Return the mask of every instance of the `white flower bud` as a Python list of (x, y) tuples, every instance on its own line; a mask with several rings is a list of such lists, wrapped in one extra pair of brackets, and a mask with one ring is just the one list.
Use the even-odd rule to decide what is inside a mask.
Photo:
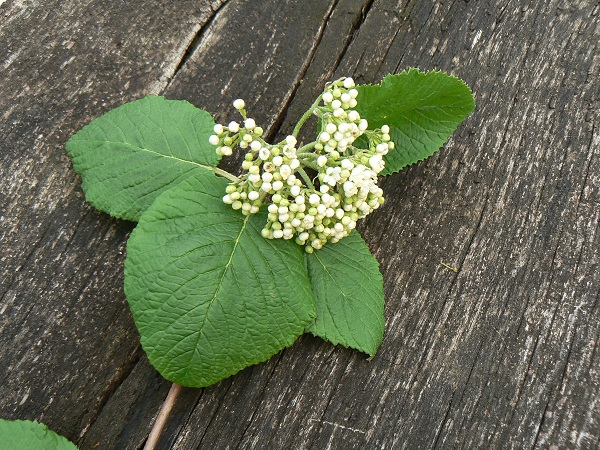
[(368, 127), (368, 123), (366, 119), (361, 119), (358, 125), (359, 130), (361, 131), (365, 131)]
[(249, 130), (253, 130), (256, 126), (254, 119), (250, 118), (249, 118), (245, 120), (244, 123), (245, 128)]
[(292, 135), (288, 135), (285, 140), (288, 145), (292, 146), (292, 147), (296, 145), (297, 141), (296, 137)]
[(345, 113), (345, 112), (342, 108), (337, 108), (339, 109), (335, 109), (333, 112), (334, 117), (343, 117)]
[(319, 204), (320, 200), (320, 199), (319, 195), (312, 193), (309, 198), (309, 203), (313, 205)]
[(387, 125), (383, 125), (381, 128), (381, 132), (385, 134), (389, 134), (390, 130), (389, 126)]
[(385, 164), (380, 154), (372, 155), (369, 159), (369, 164), (372, 169), (376, 172), (379, 173), (384, 168)]
[(283, 158), (280, 156), (275, 156), (272, 160), (273, 164), (278, 167), (282, 165), (283, 161)]
[(327, 157), (324, 155), (322, 155), (317, 158), (317, 166), (322, 167), (324, 167), (327, 163)]
[(325, 103), (329, 103), (333, 101), (333, 94), (330, 92), (328, 91), (324, 93), (322, 98)]
[(233, 103), (234, 108), (238, 110), (242, 110), (245, 106), (245, 104), (244, 100), (240, 99), (236, 99)]
[(232, 133), (236, 133), (238, 132), (240, 128), (238, 123), (234, 121), (233, 121), (228, 124), (229, 131), (231, 131)]
[(349, 103), (352, 99), (352, 98), (349, 93), (343, 93), (340, 98), (343, 103)]
[(274, 204), (270, 204), (267, 209), (269, 213), (274, 213), (274, 214), (278, 213), (278, 206)]
[(352, 122), (356, 122), (360, 120), (360, 116), (358, 112), (354, 110), (353, 110), (349, 112), (348, 113), (348, 119)]
[(354, 164), (351, 160), (347, 159), (343, 159), (341, 162), (341, 167), (344, 169), (351, 170), (354, 168)]
[(215, 135), (211, 135), (209, 139), (209, 143), (216, 146), (217, 145), (219, 145), (220, 141), (219, 137)]
[(289, 166), (290, 164), (291, 169), (293, 170), (297, 169), (300, 165), (300, 161), (297, 159), (295, 158), (291, 160)]
[(260, 159), (264, 161), (268, 160), (270, 156), (270, 151), (268, 148), (264, 147), (262, 147), (259, 151), (259, 153), (258, 154)]
[(249, 214), (254, 214), (258, 213), (260, 209), (259, 206), (253, 205), (252, 206), (249, 212), (251, 213)]
[(346, 89), (350, 89), (355, 87), (355, 83), (353, 79), (350, 77), (348, 77), (344, 79), (343, 84)]
[(265, 173), (262, 173), (261, 177), (264, 182), (269, 182), (269, 183), (273, 180), (273, 176), (272, 173), (267, 172), (263, 172)]
[(257, 183), (261, 181), (261, 178), (259, 174), (251, 174), (248, 176), (248, 180), (252, 183)]
[(227, 146), (223, 146), (222, 148), (221, 146), (221, 151), (223, 155), (228, 156), (232, 155), (232, 150), (231, 148)]
[(283, 182), (281, 181), (274, 181), (272, 184), (272, 189), (275, 191), (280, 191), (283, 187)]
[(261, 149), (262, 148), (262, 144), (259, 141), (255, 140), (250, 143), (250, 147), (253, 151), (257, 151)]
[(299, 195), (301, 190), (300, 186), (295, 185), (291, 187), (290, 190), (291, 195), (295, 197)]
[(349, 95), (354, 99), (357, 98), (358, 94), (359, 94), (358, 90), (354, 89), (352, 89), (349, 91)]
[(216, 134), (219, 135), (223, 134), (224, 133), (224, 129), (223, 125), (219, 124), (216, 124), (213, 129)]
[(260, 194), (256, 191), (250, 191), (248, 194), (248, 199), (252, 201), (256, 200), (259, 198)]
[(290, 175), (291, 175), (292, 171), (291, 167), (289, 165), (285, 164), (283, 164), (279, 169), (279, 171), (281, 175), (283, 180), (287, 180)]
[(340, 102), (342, 101), (335, 99), (331, 104), (332, 109), (336, 109), (341, 108), (342, 103)]
[(337, 130), (337, 129), (336, 125), (332, 123), (328, 123), (325, 128), (325, 131), (330, 134), (330, 135), (335, 133)]
[(273, 233), (274, 238), (275, 238), (279, 239), (283, 237), (283, 231), (281, 230), (274, 230)]
[(330, 139), (331, 138), (329, 133), (325, 131), (322, 131), (319, 136), (319, 140), (324, 143), (329, 141)]
[(347, 181), (343, 184), (343, 188), (345, 192), (346, 196), (352, 196), (357, 194), (358, 190), (356, 184), (351, 181)]
[(260, 188), (262, 191), (267, 192), (268, 192), (272, 190), (272, 186), (270, 182), (263, 182)]
[(232, 204), (234, 200), (230, 197), (232, 196), (228, 194), (224, 196), (223, 197), (222, 199), (224, 203), (228, 204)]

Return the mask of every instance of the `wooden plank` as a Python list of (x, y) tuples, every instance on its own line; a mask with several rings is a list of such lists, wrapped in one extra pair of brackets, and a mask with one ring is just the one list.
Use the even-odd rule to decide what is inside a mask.
[[(388, 331), (378, 358), (368, 364), (362, 356), (306, 338), (275, 360), (221, 383), (205, 407), (200, 401), (178, 438), (176, 449), (216, 446), (222, 448), (370, 448), (551, 446), (593, 446), (599, 435), (597, 360), (593, 350), (598, 323), (596, 266), (598, 241), (597, 181), (591, 164), (597, 164), (597, 139), (590, 108), (598, 69), (591, 43), (597, 31), (593, 4), (581, 2), (578, 9), (565, 10), (556, 4), (495, 4), (404, 2), (399, 9), (394, 2), (375, 2), (330, 79), (348, 73), (363, 82), (375, 82), (388, 72), (411, 66), (449, 70), (467, 80), (475, 90), (479, 109), (457, 133), (442, 154), (384, 182), (388, 198), (395, 199), (361, 226), (381, 264), (386, 281)], [(310, 79), (300, 85), (280, 129), (290, 131), (293, 111), (303, 111), (319, 89), (316, 82), (329, 68), (318, 68)], [(245, 429), (241, 442), (228, 433), (242, 422)], [(312, 62), (332, 53), (322, 41)], [(587, 367), (568, 381), (567, 368), (575, 369), (580, 361)], [(457, 274), (439, 263), (461, 268)], [(557, 255), (568, 263), (557, 266)], [(579, 196), (587, 191), (587, 202)], [(571, 350), (576, 344), (579, 357)]]
[[(131, 225), (112, 220), (83, 204), (77, 182), (62, 151), (63, 142), (84, 122), (123, 101), (163, 89), (170, 98), (185, 98), (227, 120), (231, 117), (230, 101), (237, 97), (245, 98), (253, 115), (275, 136), (286, 134), (326, 81), (348, 73), (361, 82), (376, 82), (387, 73), (411, 66), (451, 71), (472, 85), (479, 107), (438, 155), (382, 182), (389, 202), (360, 227), (380, 263), (385, 277), (387, 333), (377, 357), (369, 363), (363, 355), (306, 336), (274, 358), (204, 390), (184, 390), (159, 448), (376, 448), (483, 447), (594, 448), (600, 441), (600, 361), (594, 346), (599, 332), (598, 289), (599, 149), (598, 126), (598, 7), (592, 0), (536, 2), (499, 1), (465, 2), (374, 1), (247, 2), (230, 0), (223, 6), (182, 2), (166, 13), (159, 4), (141, 4), (106, 15), (106, 5), (70, 5), (43, 22), (50, 9), (28, 10), (10, 2), (0, 33), (12, 58), (2, 90), (12, 94), (0, 100), (0, 112), (8, 111), (0, 170), (1, 295), (0, 367), (8, 367), (0, 392), (0, 415), (40, 419), (87, 448), (139, 448), (169, 387), (143, 358), (122, 294), (122, 250)], [(71, 55), (60, 53), (59, 37), (78, 33), (85, 45), (70, 64), (60, 67)], [(125, 54), (110, 46), (110, 36), (121, 36)], [(189, 44), (193, 53), (177, 68)], [(23, 32), (30, 24), (38, 24), (37, 33)], [(457, 274), (440, 263), (459, 268)]]
[(75, 441), (84, 434), (112, 392), (140, 359), (139, 340), (122, 292), (122, 270), (125, 242), (133, 224), (116, 221), (84, 204), (79, 182), (64, 151), (64, 142), (89, 120), (124, 102), (162, 90), (175, 71), (187, 47), (220, 2), (180, 1), (169, 5), (156, 1), (132, 1), (127, 3), (66, 1), (36, 2), (2, 1), (0, 16), (0, 131), (2, 135), (0, 162), (0, 417), (39, 420)]

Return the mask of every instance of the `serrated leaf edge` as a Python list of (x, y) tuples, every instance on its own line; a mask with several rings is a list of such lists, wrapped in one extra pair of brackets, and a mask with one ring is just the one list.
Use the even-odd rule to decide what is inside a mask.
[[(384, 77), (380, 83), (370, 84), (372, 83), (357, 85), (361, 87), (383, 87), (384, 83), (386, 83), (388, 79), (402, 75), (408, 75), (412, 73), (427, 75), (432, 73), (444, 75), (457, 81), (463, 86), (466, 87), (471, 96), (472, 106), (471, 110), (464, 119), (461, 120), (454, 129), (453, 133), (458, 127), (472, 112), (476, 106), (473, 93), (469, 85), (462, 79), (452, 74), (439, 70), (422, 71), (417, 68), (411, 67), (400, 72), (395, 74), (389, 74)], [(448, 141), (446, 139), (446, 142), (429, 156), (419, 159), (398, 168), (397, 170), (389, 171), (386, 168), (378, 175), (383, 176), (388, 176), (399, 172), (405, 168), (412, 166), (429, 158), (432, 156), (444, 147)], [(397, 127), (391, 127), (397, 130)]]

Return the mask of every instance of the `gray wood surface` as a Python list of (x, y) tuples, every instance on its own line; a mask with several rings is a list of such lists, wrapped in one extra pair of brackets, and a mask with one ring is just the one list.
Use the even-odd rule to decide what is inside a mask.
[(231, 100), (241, 96), (272, 139), (287, 133), (327, 81), (346, 74), (365, 84), (411, 66), (448, 71), (466, 80), (474, 92), (478, 107), (437, 155), (381, 182), (389, 202), (359, 226), (379, 262), (386, 283), (386, 335), (377, 356), (370, 362), (359, 352), (333, 346), (308, 335), (270, 360), (206, 389), (183, 389), (158, 447), (166, 449), (242, 449), (600, 448), (599, 257), (600, 150), (599, 117), (600, 56), (598, 52), (600, 3), (593, 0), (374, 1), (370, 0), (289, 1), (143, 1), (7, 0), (0, 5), (0, 418), (37, 419), (87, 449), (140, 449), (169, 387), (145, 358), (122, 291), (124, 248), (133, 224), (109, 218), (85, 203), (79, 180), (64, 151), (64, 143), (80, 127), (119, 104), (153, 93), (188, 100), (224, 121), (232, 117)]

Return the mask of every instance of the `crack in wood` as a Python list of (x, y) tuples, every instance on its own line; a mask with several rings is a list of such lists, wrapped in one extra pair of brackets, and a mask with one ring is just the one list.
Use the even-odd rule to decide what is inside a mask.
[(172, 82), (175, 78), (188, 62), (200, 46), (204, 37), (206, 32), (220, 16), (224, 8), (229, 2), (231, 0), (224, 0), (218, 8), (212, 10), (213, 14), (208, 19), (198, 30), (187, 46), (168, 81), (162, 90), (161, 95), (168, 90)]
[(282, 107), (278, 113), (276, 118), (265, 134), (265, 139), (270, 142), (279, 132), (282, 124), (287, 114), (287, 111), (294, 98), (297, 91), (302, 82), (302, 80), (307, 71), (323, 37), (328, 22), (339, 0), (333, 0), (329, 9), (326, 14), (318, 31), (315, 37), (315, 41), (310, 50), (297, 76), (288, 92), (289, 92)]

